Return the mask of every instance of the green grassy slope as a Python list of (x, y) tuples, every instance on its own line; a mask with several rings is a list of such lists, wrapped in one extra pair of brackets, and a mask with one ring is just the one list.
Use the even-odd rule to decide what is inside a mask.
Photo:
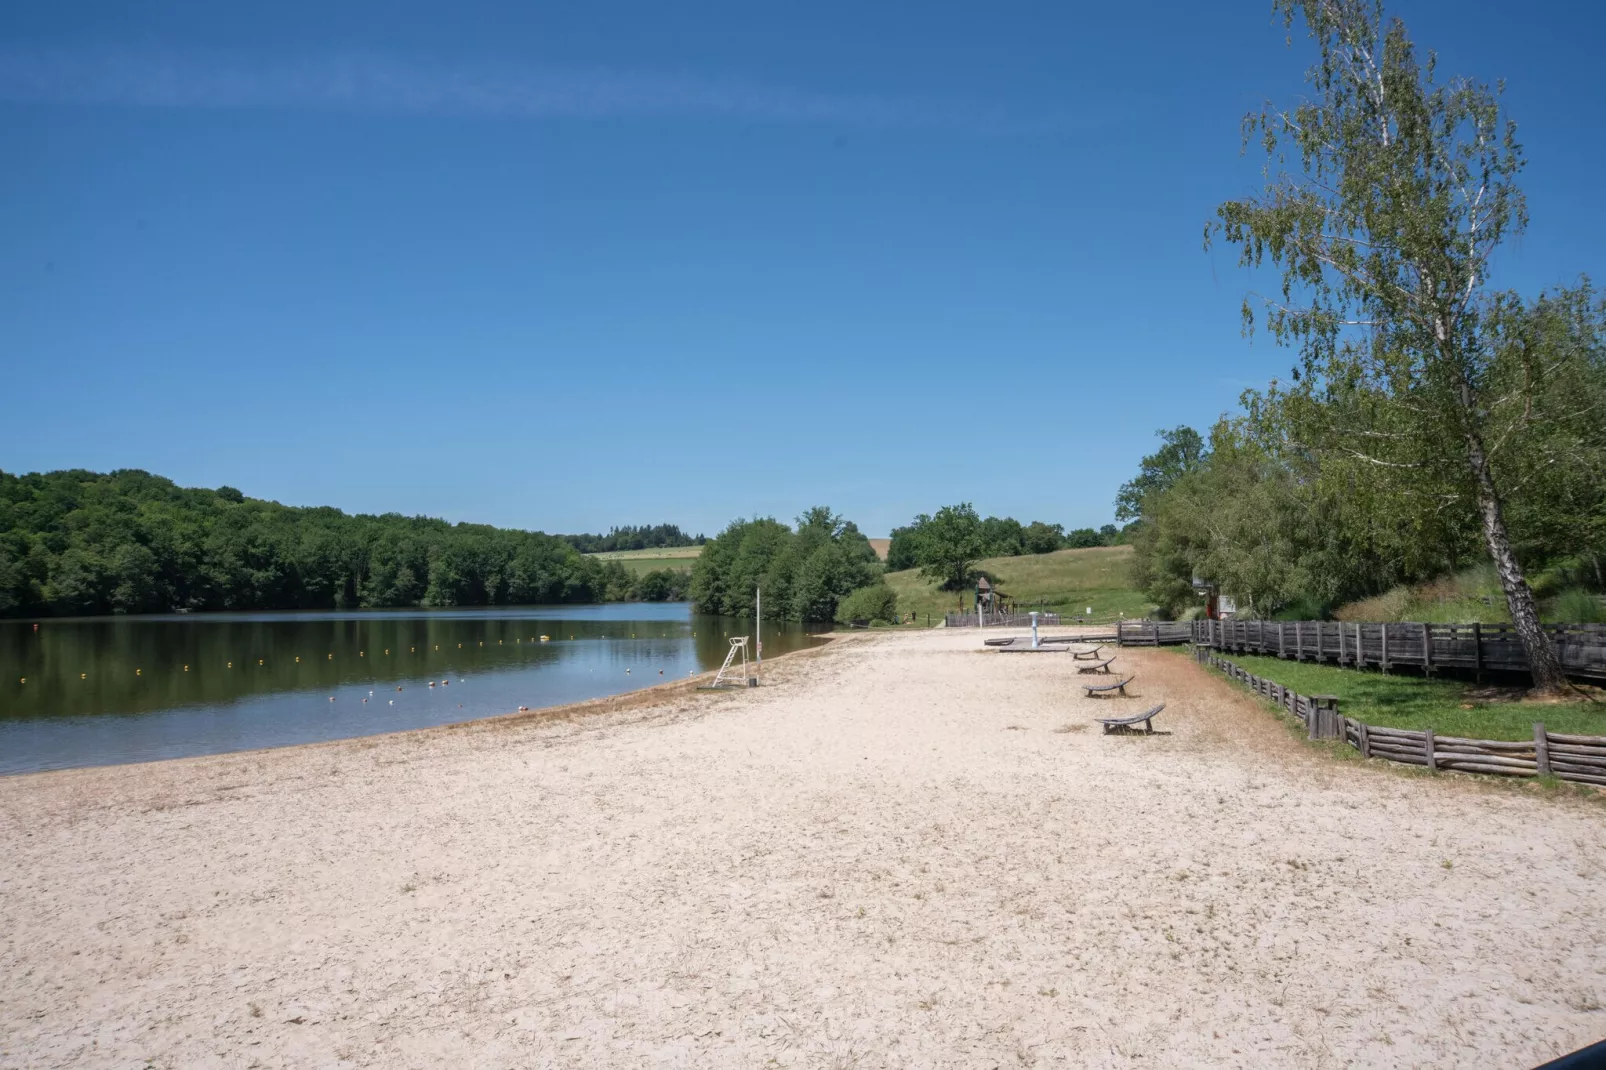
[(1549, 731), (1606, 736), (1606, 703), (1588, 701), (1544, 703), (1487, 700), (1467, 681), (1400, 675), (1291, 661), (1265, 656), (1232, 654), (1229, 659), (1251, 672), (1307, 695), (1337, 695), (1342, 714), (1380, 726), (1414, 730), (1433, 729), (1437, 734), (1473, 738), (1519, 740), (1533, 739), (1533, 722), (1543, 721)]
[(603, 552), (587, 555), (605, 561), (618, 561), (636, 575), (656, 570), (668, 570), (689, 572), (702, 550), (701, 545), (688, 547), (656, 548), (637, 550)]
[[(1093, 607), (1093, 620), (1113, 620), (1122, 614), (1128, 617), (1142, 617), (1150, 605), (1141, 593), (1130, 588), (1128, 576), (1132, 548), (1125, 546), (1061, 550), (1050, 554), (995, 558), (981, 561), (979, 567), (998, 579), (1001, 590), (1022, 605), (1044, 599), (1046, 609), (1074, 616), (1084, 615), (1088, 607)], [(922, 624), (929, 613), (936, 620), (942, 613), (959, 609), (959, 595), (941, 590), (919, 576), (918, 569), (889, 573), (885, 579), (897, 591), (899, 612), (917, 612)]]

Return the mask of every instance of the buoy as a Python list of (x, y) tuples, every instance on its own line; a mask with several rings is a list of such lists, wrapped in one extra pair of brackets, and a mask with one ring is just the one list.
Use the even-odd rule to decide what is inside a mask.
[(384, 652), (387, 657), (390, 653), (390, 651), (387, 647), (384, 651)]
[(137, 668), (136, 670), (136, 674), (137, 676), (142, 675), (142, 670)]
[(528, 712), (529, 708), (526, 706), (522, 705), (518, 707), (518, 712)]
[(544, 634), (540, 636), (540, 642), (546, 642), (550, 641), (550, 637)]
[(263, 659), (259, 659), (259, 666), (263, 665), (264, 663)]
[(439, 646), (437, 643), (434, 648), (437, 652), (440, 648)]
[(295, 656), (295, 662), (299, 664), (301, 660), (299, 656)]
[(369, 693), (369, 694), (371, 697), (374, 693), (375, 692), (371, 689)]
[[(24, 685), (26, 684), (26, 678), (20, 678), (20, 683)], [(37, 624), (34, 629), (37, 630)]]
[(87, 679), (87, 674), (85, 673), (81, 673), (80, 676), (81, 680)]
[(394, 705), (394, 700), (389, 700), (389, 705)]
[(226, 663), (228, 668), (232, 668), (232, 661), (230, 661)]
[(365, 656), (365, 651), (359, 651), (359, 655), (360, 657)]
[(333, 703), (336, 699), (332, 696), (330, 696), (328, 700), (329, 702)]
[(631, 673), (631, 669), (627, 668), (625, 673), (630, 674)]
[(183, 668), (183, 671), (188, 672), (190, 667), (186, 664)]
[(332, 660), (333, 655), (331, 653), (327, 655), (328, 659), (328, 660)]
[(410, 652), (416, 652), (416, 647), (410, 647)]
[(459, 649), (461, 649), (463, 644), (459, 643), (458, 646)]

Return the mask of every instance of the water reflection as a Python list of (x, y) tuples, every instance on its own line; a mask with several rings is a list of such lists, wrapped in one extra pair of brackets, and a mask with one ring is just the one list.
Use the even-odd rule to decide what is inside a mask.
[[(731, 636), (749, 633), (751, 621), (693, 615), (684, 603), (439, 611), (289, 613), (89, 619), (0, 624), (0, 773), (190, 755), (347, 737), (437, 724), (606, 696), (719, 667)], [(765, 625), (765, 652), (773, 656), (814, 642), (803, 627)]]

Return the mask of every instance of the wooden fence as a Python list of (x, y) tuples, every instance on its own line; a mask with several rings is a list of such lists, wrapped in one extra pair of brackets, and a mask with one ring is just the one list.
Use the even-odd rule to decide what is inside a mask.
[(1424, 766), (1430, 769), (1521, 776), (1551, 775), (1563, 780), (1606, 786), (1606, 736), (1588, 736), (1547, 732), (1542, 722), (1535, 723), (1533, 740), (1516, 741), (1480, 740), (1436, 735), (1432, 729), (1417, 731), (1375, 726), (1344, 716), (1332, 696), (1300, 696), (1282, 685), (1253, 674), (1202, 646), (1196, 647), (1196, 657), (1200, 664), (1215, 668), (1280, 707), (1305, 724), (1311, 739), (1341, 739), (1366, 757)]
[[(985, 627), (1029, 627), (1031, 623), (1030, 613), (1020, 612), (1002, 613), (986, 612), (985, 617)], [(945, 627), (978, 627), (977, 613), (973, 612), (963, 613), (951, 612), (945, 614)], [(1061, 615), (1053, 612), (1038, 612), (1038, 622), (1041, 627), (1056, 626), (1061, 623)]]
[(1191, 624), (1187, 622), (1162, 622), (1143, 620), (1121, 621), (1117, 626), (1117, 642), (1124, 646), (1156, 646), (1186, 643), (1194, 640)]
[[(1485, 671), (1528, 672), (1526, 654), (1514, 627), (1505, 624), (1353, 623), (1326, 621), (1191, 621), (1192, 642), (1213, 649), (1272, 655), (1299, 660), (1332, 661), (1342, 665), (1379, 667), (1386, 672), (1396, 666), (1412, 666), (1430, 674), (1441, 667), (1467, 670), (1480, 674)], [(1546, 625), (1566, 673), (1575, 677), (1606, 680), (1606, 625), (1596, 624)]]

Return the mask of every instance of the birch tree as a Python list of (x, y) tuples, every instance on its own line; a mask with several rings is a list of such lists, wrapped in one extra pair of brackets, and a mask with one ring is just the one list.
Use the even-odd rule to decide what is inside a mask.
[(1280, 290), (1245, 299), (1246, 330), (1260, 321), (1279, 343), (1300, 349), (1294, 384), (1280, 398), (1291, 403), (1290, 425), (1312, 451), (1412, 482), (1431, 509), (1433, 500), (1469, 496), (1539, 691), (1554, 691), (1566, 683), (1554, 648), (1540, 624), (1534, 596), (1513, 547), (1493, 458), (1524, 432), (1524, 421), (1505, 418), (1523, 410), (1534, 380), (1510, 375), (1510, 298), (1490, 288), (1491, 258), (1504, 239), (1520, 233), (1527, 221), (1525, 200), (1516, 180), (1525, 163), (1514, 124), (1501, 107), (1502, 88), (1467, 79), (1437, 80), (1435, 56), (1420, 57), (1402, 22), (1369, 0), (1275, 0), (1274, 9), (1289, 30), (1302, 19), (1320, 55), (1307, 74), (1309, 96), (1291, 109), (1268, 105), (1244, 121), (1245, 148), (1257, 141), (1266, 153), (1265, 187), (1258, 195), (1223, 203), (1205, 233), (1239, 248), (1242, 265), (1280, 269)]

